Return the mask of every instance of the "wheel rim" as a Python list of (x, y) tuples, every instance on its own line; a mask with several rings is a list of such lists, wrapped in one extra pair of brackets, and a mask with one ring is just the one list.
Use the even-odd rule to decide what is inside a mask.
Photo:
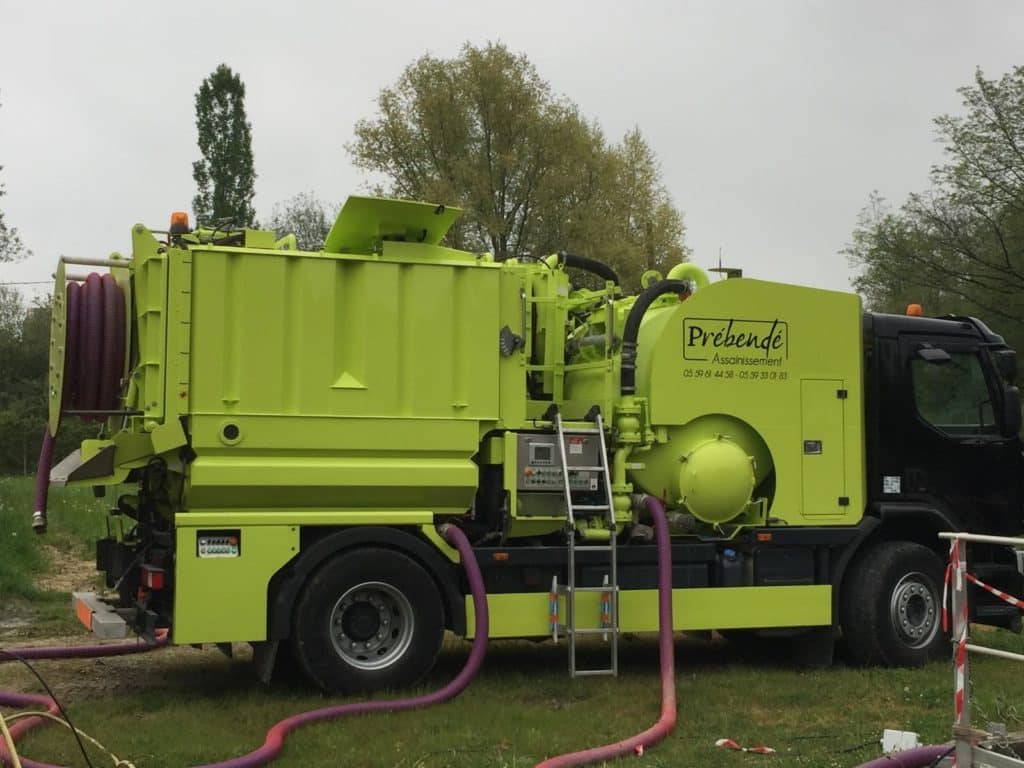
[(389, 666), (401, 658), (411, 644), (415, 626), (412, 606), (404, 594), (390, 584), (379, 582), (365, 582), (350, 588), (336, 602), (329, 618), (328, 630), (336, 653), (350, 665), (361, 670), (376, 670)]
[(914, 648), (926, 647), (934, 638), (939, 628), (937, 605), (937, 595), (929, 579), (921, 572), (912, 572), (902, 577), (893, 590), (890, 605), (890, 618), (898, 638), (909, 647)]

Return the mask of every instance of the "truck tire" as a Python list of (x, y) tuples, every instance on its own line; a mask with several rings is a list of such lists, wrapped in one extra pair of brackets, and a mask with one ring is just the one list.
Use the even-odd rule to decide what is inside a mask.
[(914, 667), (942, 657), (949, 653), (949, 636), (941, 627), (941, 606), (944, 570), (942, 562), (933, 551), (919, 544), (903, 541), (888, 541), (874, 545), (859, 555), (851, 565), (842, 585), (841, 606), (841, 623), (847, 658), (857, 664)]
[(325, 691), (343, 693), (365, 692), (407, 687), (416, 683), (432, 668), (442, 643), (445, 623), (441, 596), (432, 578), (418, 563), (403, 553), (384, 548), (363, 548), (333, 556), (312, 574), (298, 598), (293, 616), (292, 641), (295, 655), (307, 676)]

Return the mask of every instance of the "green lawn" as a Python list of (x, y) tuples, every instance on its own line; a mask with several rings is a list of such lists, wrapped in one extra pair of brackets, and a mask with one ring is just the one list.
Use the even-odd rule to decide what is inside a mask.
[(42, 589), (37, 585), (37, 579), (52, 569), (51, 555), (56, 551), (80, 560), (94, 558), (96, 538), (104, 534), (108, 499), (95, 499), (89, 488), (52, 488), (49, 499), (49, 532), (43, 536), (36, 535), (31, 526), (33, 479), (25, 477), (0, 477), (0, 604), (5, 610), (0, 622), (15, 620), (30, 621), (34, 633), (50, 633), (70, 626), (68, 595), (64, 592)]
[[(716, 640), (682, 638), (676, 643), (678, 724), (670, 739), (644, 753), (644, 766), (853, 766), (880, 754), (877, 747), (863, 742), (879, 739), (883, 727), (917, 731), (926, 743), (948, 740), (952, 718), (952, 671), (947, 662), (915, 670), (855, 669), (840, 664), (825, 670), (802, 670), (780, 649), (753, 652)], [(347, 766), (425, 768), (488, 766), (531, 766), (542, 757), (629, 736), (657, 720), (660, 701), (655, 637), (624, 638), (619, 678), (568, 679), (564, 643), (492, 642), (480, 677), (456, 701), (425, 711), (357, 718), (304, 728), (289, 737), (279, 767)], [(194, 765), (234, 756), (260, 746), (269, 725), (295, 712), (345, 701), (325, 698), (296, 683), (278, 683), (267, 689), (255, 681), (248, 662), (228, 659), (215, 651), (176, 649), (130, 658), (40, 663), (39, 670), (57, 687), (76, 724), (140, 768)], [(5, 562), (1, 587), (39, 611), (48, 604), (31, 586), (31, 576), (44, 566), (30, 526), (29, 483), (0, 479), (0, 558)], [(975, 721), (1004, 720), (1011, 730), (1024, 730), (1023, 667), (1010, 661), (981, 658), (974, 663)], [(81, 553), (102, 525), (98, 505), (85, 493), (53, 494), (51, 541)], [(68, 732), (52, 726), (28, 738), (23, 752), (34, 759), (68, 765), (83, 764)], [(423, 690), (444, 685), (464, 663), (469, 645), (452, 638)], [(729, 737), (744, 745), (767, 744), (779, 750), (775, 757), (744, 754), (714, 748), (719, 737)], [(0, 686), (36, 691), (40, 688), (21, 667), (1, 665)], [(1007, 633), (978, 630), (975, 641), (1024, 653), (1024, 639)], [(107, 758), (94, 754), (94, 765), (109, 765)]]
[[(350, 719), (307, 727), (290, 736), (278, 765), (287, 768), (323, 766), (411, 767), (530, 766), (547, 755), (628, 736), (657, 720), (659, 705), (656, 643), (646, 637), (624, 644), (621, 676), (616, 679), (567, 679), (564, 648), (547, 643), (505, 642), (492, 644), (482, 674), (458, 700), (430, 710)], [(879, 737), (884, 727), (918, 731), (927, 743), (948, 739), (952, 715), (952, 678), (948, 663), (915, 670), (848, 669), (800, 670), (775, 657), (747, 658), (727, 643), (683, 640), (677, 643), (678, 725), (668, 740), (644, 754), (646, 766), (853, 766), (878, 754), (877, 746), (857, 746)], [(56, 663), (39, 665), (69, 690), (66, 703), (78, 725), (137, 766), (186, 766), (227, 758), (258, 747), (271, 723), (298, 711), (333, 703), (296, 685), (277, 685), (267, 690), (254, 681), (246, 663), (228, 660), (216, 652), (177, 651), (173, 659), (154, 656), (126, 660)], [(1019, 670), (1006, 661), (979, 659), (974, 670), (978, 720), (1005, 719), (1015, 728), (1013, 705), (1022, 712)], [(24, 752), (37, 759), (66, 764), (80, 764), (68, 733), (52, 728), (29, 738)], [(439, 686), (456, 673), (466, 656), (465, 645), (447, 648), (428, 685)], [(780, 751), (774, 756), (746, 755), (714, 748), (714, 741), (725, 735), (745, 745), (765, 743)], [(25, 672), (6, 667), (0, 678), (35, 689)], [(92, 686), (106, 674), (117, 690), (102, 694)], [(84, 676), (76, 694), (76, 674)]]

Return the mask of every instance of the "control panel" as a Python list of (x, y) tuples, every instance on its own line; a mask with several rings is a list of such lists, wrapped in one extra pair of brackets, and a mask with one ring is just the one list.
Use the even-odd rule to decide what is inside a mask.
[[(563, 473), (557, 444), (558, 436), (548, 433), (519, 433), (518, 438), (517, 487), (518, 491), (549, 492), (564, 493)], [(598, 435), (570, 435), (565, 435), (565, 451), (569, 474), (570, 490), (584, 492), (598, 491), (601, 487), (600, 450)]]
[(197, 557), (202, 558), (228, 558), (239, 557), (241, 553), (240, 538), (240, 531), (235, 530), (231, 531), (197, 531)]

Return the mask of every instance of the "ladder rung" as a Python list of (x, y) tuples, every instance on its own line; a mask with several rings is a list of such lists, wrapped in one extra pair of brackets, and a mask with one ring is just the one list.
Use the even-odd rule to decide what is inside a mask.
[(573, 504), (571, 508), (575, 511), (577, 510), (594, 511), (606, 511), (610, 509), (609, 505), (593, 505)]
[(599, 586), (575, 586), (571, 589), (576, 592), (598, 592), (596, 593), (605, 592), (618, 592), (618, 586), (613, 587), (610, 583), (609, 585)]
[(587, 428), (577, 429), (573, 428), (565, 429), (563, 427), (563, 435), (571, 435), (602, 434), (601, 430), (594, 428)]
[(567, 628), (567, 634), (584, 635), (590, 635), (614, 633), (618, 634), (619, 629), (614, 627), (601, 628), (591, 627), (587, 627), (585, 628)]
[(601, 668), (597, 669), (578, 669), (573, 671), (573, 675), (577, 677), (596, 676), (606, 676), (615, 674), (615, 670), (612, 668)]
[(611, 551), (615, 547), (610, 544), (608, 545), (576, 545), (574, 548), (575, 551)]
[(570, 465), (568, 468), (570, 472), (575, 471), (603, 471), (605, 468), (602, 466), (582, 466)]

